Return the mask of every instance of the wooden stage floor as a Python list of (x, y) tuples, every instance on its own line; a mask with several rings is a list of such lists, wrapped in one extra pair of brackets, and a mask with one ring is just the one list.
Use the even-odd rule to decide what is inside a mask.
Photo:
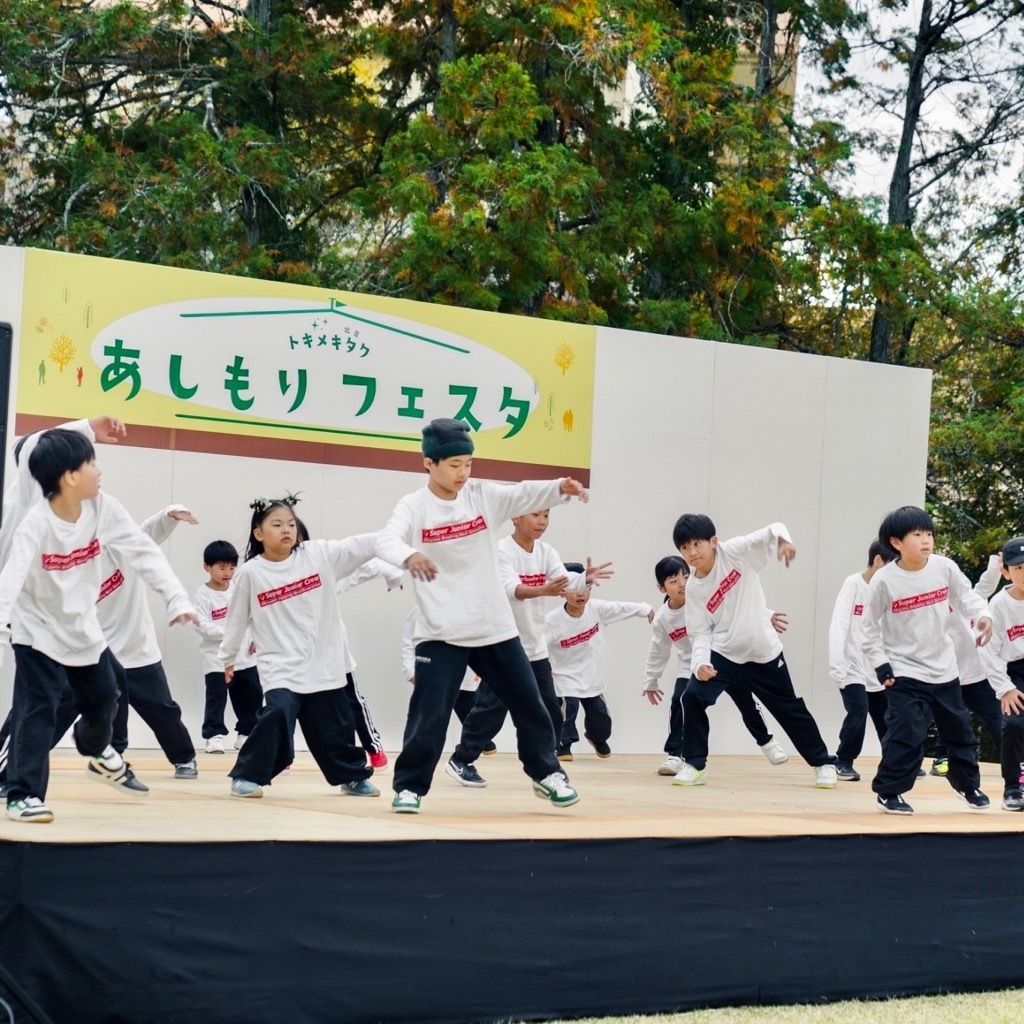
[(909, 818), (878, 813), (869, 785), (875, 762), (865, 757), (857, 765), (864, 779), (857, 783), (840, 782), (836, 791), (814, 789), (811, 769), (796, 759), (775, 768), (759, 757), (716, 756), (709, 763), (709, 784), (685, 789), (656, 774), (660, 755), (615, 755), (604, 761), (587, 752), (566, 766), (582, 798), (574, 808), (556, 809), (535, 798), (514, 754), (506, 751), (480, 760), (478, 768), (490, 784), (484, 790), (461, 787), (439, 768), (419, 815), (399, 815), (391, 812), (391, 765), (374, 774), (381, 798), (344, 797), (327, 785), (308, 753), (300, 753), (293, 768), (256, 800), (230, 797), (227, 773), (235, 755), (198, 755), (199, 779), (176, 781), (159, 751), (133, 751), (132, 767), (152, 791), (143, 799), (123, 795), (84, 777), (84, 759), (71, 750), (54, 751), (47, 800), (56, 820), (48, 825), (29, 825), (0, 818), (0, 840), (44, 843), (299, 841), (360, 842), (446, 840), (693, 838), (926, 833), (1012, 833), (1024, 830), (1024, 815), (999, 808), (1002, 787), (997, 764), (982, 765), (983, 788), (993, 802), (986, 812), (972, 812), (955, 795), (944, 778), (921, 778), (907, 798), (917, 812)]

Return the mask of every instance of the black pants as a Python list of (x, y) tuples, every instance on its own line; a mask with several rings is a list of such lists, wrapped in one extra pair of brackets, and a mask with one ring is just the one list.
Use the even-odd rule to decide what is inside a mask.
[(795, 694), (784, 655), (767, 663), (736, 663), (713, 651), (710, 662), (718, 674), (711, 681), (702, 682), (692, 675), (683, 693), (683, 755), (686, 762), (699, 769), (706, 768), (710, 730), (707, 709), (716, 702), (719, 696), (737, 684), (757, 696), (778, 722), (806, 762), (813, 767), (835, 763), (835, 758), (829, 755), (816, 723), (802, 699)]
[[(460, 741), (454, 752), (454, 758), (465, 763), (472, 763), (478, 759), (481, 753), (494, 739), (504, 724), (508, 709), (487, 683), (482, 681), (477, 691), (475, 700), (468, 715), (463, 721), (463, 728)], [(541, 697), (551, 719), (554, 735), (559, 736), (562, 728), (563, 716), (561, 701), (555, 693), (550, 661), (544, 658), (529, 663), (535, 677)]]
[(476, 691), (471, 691), (460, 689), (453, 707), (453, 711), (460, 723), (464, 725), (474, 705), (476, 698)]
[(237, 721), (236, 730), (240, 736), (248, 736), (255, 726), (256, 716), (263, 702), (263, 694), (256, 665), (241, 669), (236, 669), (230, 684), (226, 684), (223, 672), (206, 673), (204, 677), (206, 696), (204, 715), (201, 734), (204, 740), (216, 736), (226, 736), (229, 732), (224, 719), (227, 702), (229, 698)]
[(333, 786), (370, 777), (374, 770), (367, 764), (364, 750), (353, 742), (354, 733), (349, 701), (340, 688), (305, 694), (282, 688), (276, 688), (265, 692), (265, 705), (258, 714), (255, 727), (240, 749), (230, 777), (267, 785), (294, 760), (294, 733), (296, 722), (300, 725), (312, 755), (328, 783)]
[(364, 750), (373, 753), (383, 752), (384, 748), (381, 736), (374, 723), (365, 699), (357, 687), (352, 673), (347, 673), (346, 677), (348, 684), (342, 691), (348, 700), (356, 734)]
[(883, 741), (887, 728), (885, 718), (888, 705), (887, 691), (868, 691), (864, 685), (859, 683), (849, 683), (839, 690), (846, 713), (839, 735), (839, 744), (836, 755), (837, 762), (841, 765), (852, 767), (854, 760), (861, 754), (868, 718), (870, 717), (880, 742)]
[(172, 698), (162, 663), (157, 662), (146, 666), (124, 669), (125, 689), (128, 701), (119, 701), (113, 727), (115, 736), (127, 738), (128, 706), (132, 708), (152, 731), (159, 745), (173, 766), (194, 760), (195, 749), (188, 732), (182, 721), (181, 709)]
[(53, 742), (57, 708), (64, 688), (70, 684), (80, 716), (74, 728), (74, 738), (78, 751), (85, 756), (100, 756), (110, 743), (113, 718), (116, 710), (118, 689), (113, 667), (114, 657), (105, 648), (96, 664), (83, 666), (63, 666), (30, 646), (17, 644), (14, 648), (16, 664), (13, 693), (7, 800), (11, 802), (31, 796), (45, 798), (49, 769), (49, 753)]
[[(1020, 789), (1019, 777), (1021, 773), (1021, 762), (1024, 762), (1024, 714), (1012, 714), (1003, 717), (1003, 729), (1001, 751), (1002, 772), (1005, 789)], [(1007, 668), (1010, 680), (1014, 683), (1018, 690), (1024, 691), (1024, 659), (1008, 663)]]
[(568, 749), (580, 739), (576, 723), (578, 712), (582, 706), (584, 717), (584, 737), (596, 743), (607, 742), (611, 735), (612, 721), (605, 698), (601, 695), (590, 697), (563, 697), (563, 710), (564, 720), (559, 739), (559, 749)]
[(448, 724), (467, 666), (488, 683), (510, 713), (517, 732), (519, 756), (526, 774), (537, 781), (561, 770), (555, 755), (555, 738), (549, 715), (541, 699), (536, 679), (518, 636), (498, 643), (481, 647), (461, 647), (441, 641), (425, 641), (416, 646), (415, 681), (404, 734), (402, 751), (394, 766), (394, 791), (408, 790), (422, 796), (429, 792), (434, 771), (443, 749)]
[[(760, 708), (748, 688), (735, 684), (726, 691), (739, 711), (744, 725), (759, 747), (771, 742), (773, 736), (768, 730)], [(670, 715), (669, 732), (664, 748), (665, 753), (671, 756), (682, 757), (683, 751), (683, 729), (684, 715), (682, 701), (682, 696), (689, 681), (687, 677), (678, 677), (675, 682), (670, 703)]]
[(980, 784), (977, 756), (978, 742), (973, 730), (969, 714), (963, 701), (961, 687), (957, 679), (941, 684), (931, 684), (900, 675), (888, 690), (887, 730), (881, 760), (871, 786), (874, 792), (885, 798), (906, 793), (913, 787), (923, 758), (925, 740), (933, 717), (940, 737), (946, 744), (949, 760), (948, 782), (956, 791), (976, 790)]
[[(989, 682), (984, 680), (966, 685), (961, 684), (961, 694), (966, 708), (977, 715), (996, 750), (1002, 754), (1002, 740), (1006, 718), (1002, 713), (1001, 704)], [(1012, 765), (1008, 760), (1003, 766), (1003, 778), (1006, 785), (1016, 789), (1019, 784), (1020, 767), (1018, 762), (1015, 774), (1012, 774)], [(935, 759), (948, 759), (948, 751), (940, 736), (935, 743)]]

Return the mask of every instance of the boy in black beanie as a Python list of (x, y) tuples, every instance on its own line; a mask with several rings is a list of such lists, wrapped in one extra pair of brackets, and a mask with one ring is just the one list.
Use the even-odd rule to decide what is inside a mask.
[(377, 556), (409, 570), (419, 611), (415, 643), (415, 681), (401, 753), (394, 767), (395, 812), (416, 813), (429, 787), (444, 744), (449, 718), (468, 665), (487, 682), (509, 711), (517, 730), (519, 757), (537, 795), (557, 806), (569, 806), (579, 800), (555, 758), (555, 735), (525, 652), (498, 572), (497, 531), (509, 518), (576, 497), (588, 500), (584, 486), (571, 478), (542, 482), (530, 481), (511, 486), (470, 479), (474, 446), (466, 423), (438, 418), (423, 428), (422, 452), (429, 477), (427, 486), (401, 499), (378, 539)]

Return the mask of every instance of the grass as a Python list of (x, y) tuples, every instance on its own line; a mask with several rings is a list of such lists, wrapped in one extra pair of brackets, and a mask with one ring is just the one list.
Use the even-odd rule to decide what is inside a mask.
[(1001, 991), (874, 1001), (851, 1001), (817, 1005), (738, 1007), (700, 1010), (664, 1015), (591, 1018), (558, 1024), (1020, 1024), (1024, 1019), (1024, 990)]

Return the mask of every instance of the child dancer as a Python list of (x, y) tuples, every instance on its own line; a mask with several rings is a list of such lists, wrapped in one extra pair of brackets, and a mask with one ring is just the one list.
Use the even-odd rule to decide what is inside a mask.
[[(667, 756), (658, 769), (659, 776), (675, 776), (683, 767), (683, 719), (682, 696), (691, 674), (692, 645), (687, 631), (685, 618), (686, 588), (690, 573), (685, 561), (677, 556), (669, 556), (660, 560), (654, 568), (658, 589), (665, 597), (653, 620), (653, 633), (648, 653), (643, 693), (651, 705), (659, 705), (664, 695), (660, 687), (660, 680), (674, 647), (678, 658), (677, 676), (671, 698), (669, 731), (664, 750)], [(788, 755), (780, 743), (769, 733), (761, 711), (749, 690), (735, 685), (727, 691), (740, 713), (745, 726), (771, 764), (779, 765), (788, 762)], [(785, 614), (775, 611), (769, 618), (777, 633), (783, 633), (787, 627)]]
[(209, 579), (196, 590), (195, 604), (199, 614), (198, 628), (206, 697), (202, 733), (207, 754), (223, 754), (228, 736), (224, 715), (229, 698), (237, 720), (235, 749), (239, 749), (255, 726), (256, 716), (263, 702), (263, 694), (251, 641), (243, 643), (234, 667), (234, 673), (230, 685), (226, 685), (225, 674), (217, 656), (224, 634), (224, 627), (233, 591), (233, 580), (238, 562), (238, 553), (233, 544), (225, 540), (216, 540), (207, 545), (203, 555), (203, 567)]
[(7, 816), (16, 821), (49, 822), (54, 816), (44, 802), (56, 707), (66, 681), (74, 692), (80, 714), (73, 733), (79, 752), (88, 757), (88, 776), (142, 796), (148, 790), (127, 771), (124, 761), (110, 744), (118, 691), (111, 656), (96, 613), (96, 598), (101, 584), (99, 552), (108, 547), (123, 564), (129, 565), (168, 601), (171, 623), (196, 620), (188, 598), (157, 547), (137, 528), (118, 501), (100, 493), (100, 476), (91, 442), (79, 432), (58, 429), (42, 433), (27, 461), (46, 499), (26, 516), (12, 537), (9, 558), (0, 576), (0, 641), (8, 631), (14, 645), (16, 664), (7, 796)]
[[(654, 610), (648, 603), (615, 602), (591, 598), (591, 586), (584, 573), (571, 573), (565, 585), (563, 605), (546, 615), (545, 624), (548, 649), (556, 691), (562, 698), (574, 698), (584, 710), (584, 736), (601, 759), (611, 757), (609, 742), (612, 721), (605, 699), (605, 626), (632, 617), (643, 617), (653, 622)], [(571, 739), (563, 730), (558, 751), (571, 752)]]
[[(442, 752), (447, 726), (467, 665), (485, 679), (510, 712), (517, 729), (520, 758), (536, 795), (559, 807), (574, 804), (579, 799), (554, 757), (554, 733), (522, 644), (499, 576), (495, 527), (507, 519), (576, 495), (586, 501), (585, 488), (572, 478), (510, 486), (470, 480), (473, 446), (466, 424), (442, 418), (423, 427), (423, 462), (429, 476), (427, 486), (401, 500), (378, 539), (377, 555), (409, 570), (420, 614), (416, 622), (416, 676), (401, 753), (395, 765), (393, 810), (400, 813), (417, 813)], [(430, 551), (430, 558), (413, 544)]]
[(872, 788), (877, 795), (876, 807), (884, 813), (911, 814), (914, 810), (902, 797), (912, 788), (922, 762), (925, 739), (932, 717), (949, 753), (948, 782), (972, 810), (986, 809), (991, 801), (980, 790), (976, 737), (961, 693), (954, 647), (949, 631), (949, 614), (962, 614), (976, 622), (979, 646), (990, 640), (992, 623), (986, 604), (953, 561), (933, 553), (934, 525), (923, 509), (907, 505), (888, 514), (882, 521), (878, 540), (896, 552), (899, 558), (878, 570), (870, 582), (863, 626), (864, 652), (880, 683), (888, 689), (887, 737)]
[(783, 524), (777, 523), (751, 534), (719, 543), (713, 521), (704, 514), (684, 514), (677, 522), (672, 533), (675, 545), (692, 570), (686, 606), (686, 623), (693, 642), (693, 674), (684, 691), (684, 766), (674, 779), (675, 786), (705, 785), (709, 732), (707, 709), (725, 691), (738, 684), (753, 691), (785, 731), (805, 761), (813, 767), (816, 788), (836, 788), (835, 758), (829, 755), (817, 726), (803, 700), (795, 693), (778, 635), (770, 625), (769, 614), (758, 574), (773, 553), (788, 566), (797, 553)]
[(341, 540), (300, 540), (299, 526), (292, 510), (293, 501), (257, 499), (254, 503), (245, 562), (236, 575), (218, 656), (230, 685), (238, 655), (250, 632), (266, 700), (253, 731), (243, 744), (231, 773), (231, 794), (240, 797), (262, 797), (262, 788), (293, 762), (295, 722), (300, 723), (311, 753), (330, 785), (340, 786), (342, 794), (377, 797), (380, 791), (367, 780), (373, 771), (360, 747), (355, 746), (352, 716), (346, 694), (344, 638), (335, 593), (337, 582), (372, 557), (376, 535), (366, 534)]

